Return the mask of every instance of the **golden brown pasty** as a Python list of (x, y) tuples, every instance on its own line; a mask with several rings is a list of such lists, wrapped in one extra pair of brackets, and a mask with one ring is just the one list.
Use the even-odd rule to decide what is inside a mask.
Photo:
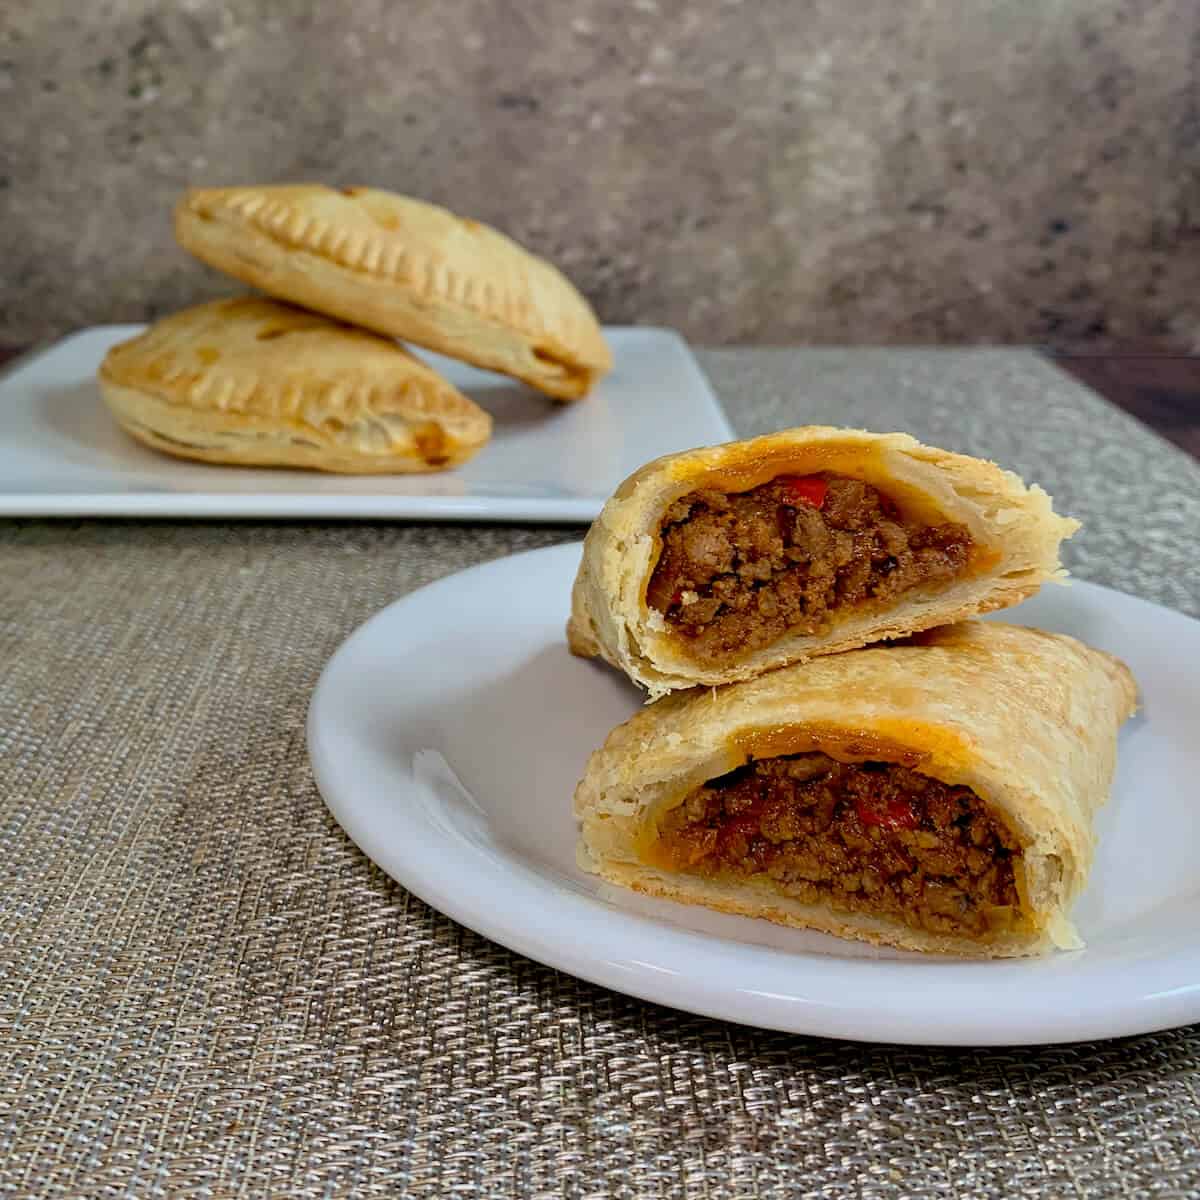
[(1016, 604), (1060, 572), (1058, 547), (1079, 525), (1054, 513), (1048, 495), (991, 463), (923, 445), (910, 436), (812, 426), (664, 457), (641, 468), (618, 488), (588, 532), (574, 590), (567, 638), (573, 653), (603, 657), (657, 696), (676, 689), (748, 679), (768, 669), (906, 634)]
[(491, 436), (491, 417), (430, 368), (391, 341), (270, 299), (245, 296), (208, 303), (168, 316), (137, 337), (111, 348), (98, 371), (102, 395), (120, 424), (134, 437), (155, 448), (180, 457), (227, 464), (310, 468), (341, 473), (434, 472), (469, 459)]
[(582, 828), (578, 857), (583, 868), (638, 891), (803, 928), (916, 950), (994, 957), (1031, 954), (1082, 945), (1068, 915), (1093, 862), (1093, 815), (1107, 797), (1115, 765), (1117, 729), (1135, 707), (1135, 682), (1122, 663), (1067, 636), (987, 622), (970, 622), (918, 635), (906, 643), (827, 657), (722, 688), (673, 695), (644, 709), (614, 731), (590, 760), (574, 800)]
[(520, 379), (559, 399), (579, 399), (613, 362), (592, 309), (563, 274), (492, 228), (406, 196), (373, 189), (297, 185), (190, 190), (176, 206), (175, 229), (179, 243), (201, 260), (272, 295)]

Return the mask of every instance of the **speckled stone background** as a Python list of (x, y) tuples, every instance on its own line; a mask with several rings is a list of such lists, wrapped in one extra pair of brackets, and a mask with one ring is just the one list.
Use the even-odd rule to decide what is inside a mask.
[(673, 324), (695, 342), (1033, 342), (1068, 347), (1200, 347), (1200, 6), (1193, 0), (854, 0), (574, 0), (311, 3), (306, 0), (3, 0), (0, 20), (0, 344), (20, 344), (90, 323), (144, 318), (220, 292), (226, 285), (172, 247), (168, 211), (184, 185), (305, 179), (393, 186), (490, 220), (560, 263), (595, 301), (605, 320)]

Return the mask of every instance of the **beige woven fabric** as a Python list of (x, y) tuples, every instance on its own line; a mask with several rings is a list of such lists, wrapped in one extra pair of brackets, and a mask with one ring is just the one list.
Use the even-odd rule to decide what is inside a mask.
[[(310, 691), (327, 656), (362, 619), (415, 586), (477, 561), (578, 536), (579, 530), (388, 525), (83, 522), (0, 522), (0, 1194), (17, 1196), (978, 1197), (1184, 1197), (1200, 1186), (1200, 1031), (1192, 1029), (1112, 1043), (1025, 1051), (932, 1051), (833, 1043), (744, 1029), (656, 1008), (562, 976), (486, 942), (415, 901), (358, 854), (323, 808), (306, 763), (303, 726)], [(743, 432), (807, 420), (906, 428), (936, 443), (995, 456), (1045, 485), (1087, 525), (1068, 549), (1076, 572), (1200, 613), (1200, 469), (1035, 358), (1018, 352), (718, 352), (703, 359)]]

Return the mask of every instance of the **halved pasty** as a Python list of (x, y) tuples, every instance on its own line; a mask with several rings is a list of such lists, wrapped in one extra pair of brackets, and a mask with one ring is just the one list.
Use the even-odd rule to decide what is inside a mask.
[(773, 668), (895, 637), (1016, 604), (1060, 572), (1058, 547), (1079, 525), (1054, 513), (1049, 496), (989, 462), (926, 446), (909, 436), (813, 426), (659, 458), (622, 483), (589, 530), (573, 594), (568, 640), (573, 653), (604, 657), (656, 696), (675, 689), (743, 680)]
[(490, 227), (406, 196), (369, 188), (336, 189), (312, 184), (189, 190), (176, 207), (175, 230), (179, 243), (202, 261), (272, 295), (485, 368), (508, 374), (562, 400), (582, 397), (613, 362), (592, 308), (560, 271)]
[(196, 306), (162, 319), (143, 333), (110, 349), (98, 370), (101, 393), (120, 425), (140, 442), (179, 457), (226, 464), (309, 468), (342, 473), (408, 473), (440, 470), (465, 461), (490, 439), (492, 418), (437, 373), (390, 340), (269, 299), (245, 296)]
[(674, 695), (644, 709), (614, 731), (590, 760), (575, 795), (581, 866), (615, 883), (651, 894), (788, 925), (910, 949), (989, 957), (1032, 954), (1082, 945), (1068, 915), (1093, 862), (1093, 815), (1107, 797), (1115, 765), (1117, 729), (1135, 709), (1136, 685), (1124, 664), (1069, 637), (987, 622), (970, 622), (918, 635), (907, 642), (823, 658), (722, 688)]

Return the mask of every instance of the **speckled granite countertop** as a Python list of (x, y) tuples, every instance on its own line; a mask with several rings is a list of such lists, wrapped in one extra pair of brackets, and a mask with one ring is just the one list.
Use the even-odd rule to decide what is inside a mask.
[[(177, 1195), (625, 1197), (1110, 1197), (1194, 1195), (1200, 1179), (1200, 1029), (1038, 1050), (931, 1051), (832, 1043), (729, 1026), (644, 1004), (550, 971), (466, 932), (392, 884), (358, 852), (326, 813), (307, 767), (303, 729), (310, 690), (330, 653), (368, 615), (418, 585), (479, 560), (578, 537), (580, 529), (402, 524), (14, 521), (0, 524), (0, 1090), (0, 1191), (64, 1197)], [(1200, 467), (1029, 352), (709, 351), (699, 356), (742, 434), (813, 420), (910, 431), (941, 445), (993, 457), (1045, 485), (1085, 526), (1066, 551), (1075, 572), (1200, 615)]]

